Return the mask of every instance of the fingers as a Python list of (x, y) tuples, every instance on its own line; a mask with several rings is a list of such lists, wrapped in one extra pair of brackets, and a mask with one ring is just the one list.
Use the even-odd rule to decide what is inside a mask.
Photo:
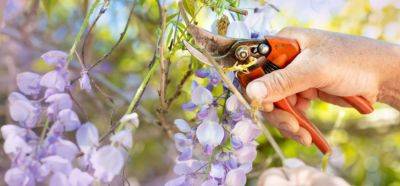
[(312, 138), (309, 132), (305, 129), (301, 127), (300, 127), (298, 132), (296, 133), (291, 133), (284, 131), (280, 131), (283, 136), (287, 138), (290, 138), (302, 144), (302, 145), (309, 146), (312, 144)]
[[(311, 136), (304, 128), (300, 127), (298, 122), (296, 118), (290, 113), (280, 109), (276, 109), (264, 114), (268, 121), (272, 123), (275, 127), (279, 129), (282, 135), (288, 138), (291, 138), (304, 145), (309, 146), (312, 142)], [(302, 111), (308, 108), (310, 100), (300, 96), (292, 95), (287, 98), (291, 105), (295, 105), (296, 108)], [(263, 105), (273, 105), (268, 103), (264, 102), (263, 101)], [(265, 106), (264, 109), (265, 111)]]
[(293, 134), (297, 133), (299, 129), (299, 125), (295, 117), (289, 113), (283, 110), (279, 109), (274, 109), (273, 111), (268, 113), (264, 113), (264, 114), (268, 121), (272, 123), (275, 127), (282, 131), (285, 131), (289, 133), (293, 133)]
[(337, 105), (343, 107), (351, 107), (351, 105), (349, 104), (344, 100), (340, 97), (338, 96), (336, 96), (329, 94), (326, 93), (321, 91), (318, 91), (318, 97), (322, 100), (329, 103)]
[(310, 105), (310, 100), (306, 99), (302, 97), (297, 97), (297, 101), (295, 105), (296, 108), (301, 111), (304, 111), (308, 109)]
[(279, 109), (274, 109), (272, 112), (268, 113), (264, 113), (264, 114), (268, 121), (278, 129), (284, 137), (290, 138), (306, 146), (308, 146), (312, 144), (312, 139), (310, 133), (305, 129), (299, 126), (298, 122), (297, 121), (294, 117), (294, 116), (287, 112), (283, 110)]

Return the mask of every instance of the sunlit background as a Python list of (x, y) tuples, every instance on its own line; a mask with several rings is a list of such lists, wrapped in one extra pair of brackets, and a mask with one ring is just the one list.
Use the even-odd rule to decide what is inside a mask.
[[(334, 147), (334, 157), (330, 162), (328, 172), (341, 176), (350, 183), (356, 185), (400, 185), (400, 116), (399, 112), (387, 106), (380, 104), (375, 105), (376, 111), (368, 116), (362, 116), (352, 109), (347, 109), (315, 101), (307, 114), (312, 120), (326, 135)], [(48, 0), (45, 4), (35, 0), (6, 0), (1, 2), (0, 9), (3, 18), (0, 29), (0, 121), (2, 125), (12, 122), (8, 114), (7, 95), (15, 89), (15, 74), (29, 70), (44, 72), (50, 68), (40, 58), (41, 54), (51, 49), (69, 50), (87, 9), (90, 0)], [(106, 62), (97, 67), (92, 75), (102, 91), (87, 93), (74, 89), (73, 96), (85, 110), (79, 115), (82, 121), (89, 119), (105, 132), (108, 128), (111, 121), (119, 118), (123, 113), (128, 103), (148, 69), (148, 64), (153, 57), (158, 31), (159, 17), (156, 2), (149, 0), (138, 0), (126, 37)], [(238, 8), (248, 10), (251, 15), (255, 8), (269, 3), (274, 6), (265, 19), (253, 20), (268, 28), (270, 34), (274, 34), (287, 25), (321, 29), (368, 37), (400, 44), (400, 0), (283, 0), (259, 1), (242, 0)], [(173, 175), (172, 168), (176, 154), (172, 141), (157, 123), (156, 112), (158, 105), (158, 96), (157, 91), (159, 79), (157, 74), (153, 78), (138, 109), (141, 122), (139, 129), (134, 136), (134, 146), (130, 153), (131, 157), (126, 167), (126, 174), (131, 185), (160, 185)], [(90, 36), (85, 50), (87, 63), (92, 63), (108, 51), (118, 38), (128, 16), (131, 1), (111, 1), (108, 10), (100, 19), (98, 25)], [(285, 155), (301, 159), (311, 166), (321, 167), (321, 156), (316, 148), (305, 148), (291, 140), (283, 139), (276, 130), (271, 128)], [(264, 138), (259, 138), (259, 152), (250, 177), (249, 185), (255, 184), (258, 176), (267, 168), (282, 165), (273, 150)], [(183, 51), (171, 57), (171, 87), (175, 87), (187, 68), (190, 57)], [(183, 94), (175, 101), (168, 113), (168, 120), (185, 117), (186, 113), (181, 110), (180, 105), (189, 99), (190, 83), (185, 83)], [(218, 16), (207, 8), (198, 7), (199, 11), (196, 19), (199, 25), (211, 31)], [(9, 160), (3, 152), (0, 156), (0, 176), (9, 166)], [(178, 12), (176, 2), (170, 2), (168, 13), (171, 17)], [(231, 20), (246, 19), (227, 11), (223, 13)], [(79, 65), (71, 70), (79, 76)], [(171, 23), (167, 26), (170, 31), (175, 26)], [(113, 102), (109, 101), (108, 96), (112, 97)]]

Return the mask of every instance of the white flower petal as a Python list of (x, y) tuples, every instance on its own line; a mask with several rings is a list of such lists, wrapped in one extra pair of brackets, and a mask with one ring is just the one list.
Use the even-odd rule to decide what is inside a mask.
[(228, 37), (237, 38), (243, 38), (247, 39), (251, 38), (251, 34), (249, 29), (246, 24), (242, 21), (234, 21), (230, 23), (228, 27), (226, 36)]
[(197, 87), (193, 89), (192, 94), (192, 98), (191, 96), (192, 103), (196, 104), (197, 105), (204, 105), (212, 103), (213, 99), (213, 97), (210, 91), (207, 89), (201, 86), (197, 86)]
[(237, 122), (236, 124), (233, 130), (232, 129), (232, 134), (233, 134), (237, 137), (244, 143), (248, 143), (255, 139), (261, 132), (258, 128), (251, 120), (247, 119)]
[(90, 151), (90, 149), (97, 146), (99, 142), (99, 136), (97, 128), (91, 123), (88, 122), (80, 127), (76, 133), (76, 140), (78, 145), (82, 152), (86, 152)]
[(220, 126), (217, 122), (206, 120), (208, 121), (203, 121), (203, 123), (199, 125), (196, 131), (196, 135), (199, 141), (202, 145), (209, 145), (213, 147), (214, 147), (220, 144), (222, 141), (224, 137), (224, 131), (221, 125)]
[(174, 122), (174, 123), (181, 132), (187, 133), (191, 131), (191, 129), (189, 125), (185, 120), (181, 119), (176, 119)]
[(109, 145), (101, 147), (98, 151), (94, 152), (90, 160), (95, 171), (94, 174), (95, 177), (105, 182), (111, 182), (114, 177), (120, 173), (123, 167), (124, 161), (124, 157), (120, 150), (110, 145)]
[(127, 148), (131, 148), (133, 144), (132, 139), (132, 131), (128, 129), (124, 130), (123, 130), (116, 133), (110, 137), (110, 141), (117, 144), (121, 145)]
[(244, 186), (246, 183), (246, 175), (243, 171), (242, 169), (236, 168), (238, 169), (233, 169), (228, 172), (226, 177), (225, 184), (227, 186)]

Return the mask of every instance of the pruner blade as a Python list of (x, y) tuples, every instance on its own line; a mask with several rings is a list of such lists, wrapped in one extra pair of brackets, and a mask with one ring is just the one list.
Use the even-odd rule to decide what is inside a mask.
[(184, 39), (183, 43), (186, 48), (192, 56), (193, 56), (201, 62), (207, 65), (213, 66), (212, 65), (209, 61), (207, 57), (201, 52), (186, 41)]
[[(237, 39), (225, 37), (218, 35), (214, 34), (194, 25), (188, 25), (188, 32), (194, 37), (195, 43), (201, 47), (209, 53), (217, 63), (223, 67), (232, 67), (238, 64), (244, 65), (248, 63), (248, 57), (260, 57), (260, 53), (258, 52), (257, 47), (262, 43), (267, 42), (263, 39)], [(192, 55), (202, 62), (208, 65), (212, 65), (204, 54), (194, 47), (188, 43), (189, 42), (184, 41), (184, 45)], [(246, 50), (236, 50), (240, 48), (244, 49)], [(245, 56), (237, 54), (242, 54), (244, 52)]]

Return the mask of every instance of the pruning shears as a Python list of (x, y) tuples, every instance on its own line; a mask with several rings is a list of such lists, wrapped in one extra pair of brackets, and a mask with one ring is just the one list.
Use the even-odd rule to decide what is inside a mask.
[[(236, 77), (244, 90), (249, 82), (273, 71), (284, 68), (290, 64), (301, 51), (299, 46), (296, 40), (274, 36), (266, 36), (262, 39), (235, 39), (213, 34), (205, 30), (194, 25), (188, 25), (188, 32), (194, 37), (195, 43), (210, 53), (217, 63), (224, 68), (232, 69), (236, 71)], [(300, 126), (306, 129), (311, 135), (313, 143), (318, 147), (321, 152), (325, 154), (331, 152), (331, 148), (321, 132), (305, 117), (303, 113), (290, 104), (287, 97), (274, 103), (275, 107), (282, 109), (294, 115), (298, 121)], [(362, 114), (367, 114), (373, 112), (371, 104), (364, 98), (360, 96), (341, 97)], [(188, 51), (200, 61), (206, 64), (211, 65), (206, 56), (184, 40), (184, 44)]]

